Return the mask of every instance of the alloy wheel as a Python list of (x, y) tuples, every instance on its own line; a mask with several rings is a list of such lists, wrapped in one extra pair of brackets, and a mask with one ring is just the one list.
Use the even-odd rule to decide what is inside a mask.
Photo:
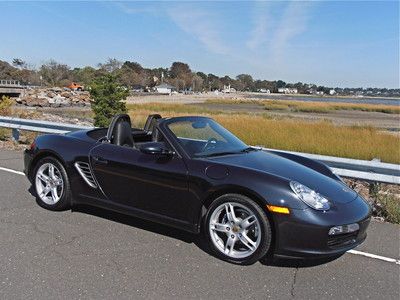
[(213, 212), (209, 220), (209, 224), (208, 224), (211, 240), (215, 247), (222, 253), (231, 258), (245, 258), (251, 256), (258, 248), (261, 242), (260, 223), (256, 216), (248, 207), (236, 202), (226, 202), (217, 207)]
[(45, 163), (40, 166), (36, 173), (35, 180), (36, 190), (37, 194), (41, 200), (45, 203), (49, 205), (53, 205), (57, 203), (61, 198), (63, 194), (64, 188), (64, 184), (61, 172), (54, 164), (50, 163)]

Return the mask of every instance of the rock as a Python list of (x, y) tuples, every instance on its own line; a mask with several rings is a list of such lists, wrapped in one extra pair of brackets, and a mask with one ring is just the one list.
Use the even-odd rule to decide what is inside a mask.
[(46, 107), (47, 106), (55, 107), (74, 106), (90, 106), (92, 100), (88, 91), (73, 91), (54, 87), (52, 88), (40, 88), (25, 90), (27, 91), (15, 100), (18, 105)]
[(71, 92), (65, 91), (60, 94), (62, 97), (69, 98), (73, 97), (73, 94)]
[(53, 98), (57, 95), (53, 92), (50, 91), (45, 95), (50, 98)]

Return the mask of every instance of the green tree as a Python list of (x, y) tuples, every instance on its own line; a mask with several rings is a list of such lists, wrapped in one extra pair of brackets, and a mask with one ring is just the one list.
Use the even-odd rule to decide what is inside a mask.
[(236, 79), (241, 82), (244, 86), (244, 89), (251, 91), (254, 90), (254, 82), (252, 76), (248, 74), (240, 74), (238, 75), (237, 75)]
[(113, 116), (117, 114), (126, 112), (126, 106), (124, 100), (129, 94), (127, 89), (118, 85), (115, 76), (109, 74), (95, 80), (90, 87), (90, 93), (94, 101), (92, 104), (92, 110), (95, 114), (94, 121), (95, 126), (103, 127), (107, 127), (110, 123)]

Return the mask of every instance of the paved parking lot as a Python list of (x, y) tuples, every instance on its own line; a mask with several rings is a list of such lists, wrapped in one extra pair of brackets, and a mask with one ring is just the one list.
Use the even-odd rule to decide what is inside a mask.
[[(244, 267), (225, 263), (208, 254), (198, 237), (178, 230), (93, 208), (82, 207), (73, 212), (50, 212), (39, 207), (29, 192), (29, 183), (24, 176), (0, 168), (0, 299), (93, 298), (190, 298), (254, 299), (277, 298), (321, 299), (328, 298), (340, 299), (359, 298), (400, 299), (399, 285), (400, 265), (382, 260), (348, 253), (330, 262), (303, 263), (295, 261), (269, 261)], [(399, 260), (400, 226), (372, 221), (367, 241), (356, 250)], [(18, 171), (22, 171), (22, 156), (20, 152), (0, 150), (0, 167)]]

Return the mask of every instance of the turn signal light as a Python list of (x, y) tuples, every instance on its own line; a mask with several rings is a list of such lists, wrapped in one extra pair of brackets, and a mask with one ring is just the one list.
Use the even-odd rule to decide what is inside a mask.
[(288, 208), (287, 207), (275, 206), (271, 205), (267, 205), (268, 210), (275, 213), (288, 214), (290, 214), (290, 212)]

